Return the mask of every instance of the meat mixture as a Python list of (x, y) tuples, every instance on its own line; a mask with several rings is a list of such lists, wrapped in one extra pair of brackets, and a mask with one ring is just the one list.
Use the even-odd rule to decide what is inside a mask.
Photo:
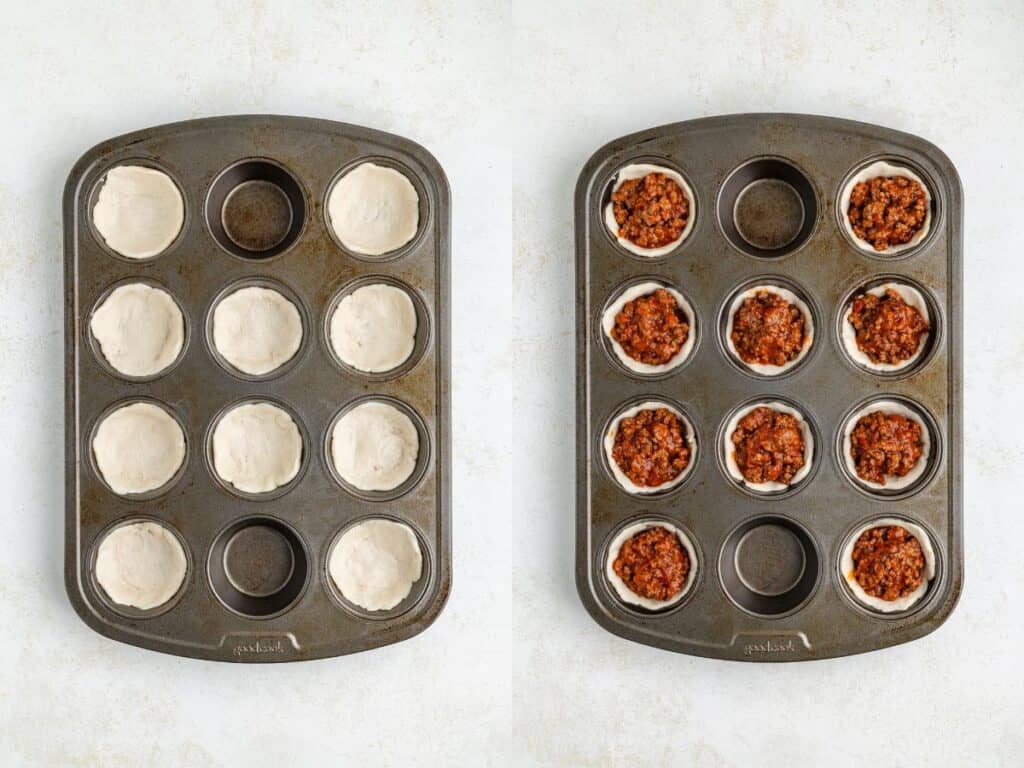
[(876, 251), (883, 251), (887, 248), (909, 242), (924, 225), (929, 210), (925, 188), (918, 181), (900, 176), (878, 177), (857, 183), (852, 190), (847, 215), (852, 229), (857, 236), (871, 244)]
[(663, 173), (653, 172), (639, 179), (626, 180), (612, 193), (613, 214), (619, 228), (619, 236), (642, 248), (652, 249), (668, 245), (680, 237), (687, 224), (690, 203), (679, 184)]
[(911, 471), (922, 456), (922, 429), (919, 423), (900, 414), (875, 411), (865, 415), (858, 420), (851, 434), (851, 454), (857, 474), (863, 480), (885, 485), (887, 476), (903, 477)]
[(612, 566), (614, 571), (633, 593), (648, 599), (666, 601), (679, 594), (685, 584), (690, 567), (689, 557), (676, 535), (666, 528), (655, 527), (637, 533), (624, 542)]
[(854, 329), (857, 347), (875, 363), (895, 365), (911, 358), (918, 351), (922, 335), (929, 331), (929, 325), (917, 308), (910, 305), (895, 291), (889, 289), (881, 296), (864, 293), (856, 296), (852, 299), (849, 320)]
[(805, 335), (805, 323), (803, 314), (799, 308), (774, 292), (762, 290), (744, 300), (733, 316), (733, 325), (730, 338), (740, 358), (746, 363), (781, 366), (795, 359), (800, 353), (804, 345)]
[(657, 487), (674, 479), (688, 466), (691, 452), (686, 439), (686, 427), (677, 414), (665, 408), (646, 409), (619, 422), (613, 444), (612, 457), (624, 474), (636, 485), (642, 487)]
[(855, 542), (852, 553), (854, 568), (854, 578), (868, 595), (888, 601), (899, 599), (910, 594), (920, 586), (924, 578), (925, 559), (921, 545), (911, 533), (901, 526), (883, 526), (866, 530)]
[(743, 476), (748, 482), (757, 484), (771, 481), (788, 484), (805, 464), (805, 444), (799, 420), (791, 414), (778, 411), (766, 406), (758, 406), (741, 418), (731, 436), (736, 464)]
[(630, 358), (639, 362), (652, 365), (666, 364), (676, 356), (689, 337), (689, 321), (673, 295), (663, 288), (658, 288), (653, 293), (638, 297), (626, 303), (616, 316), (611, 334)]

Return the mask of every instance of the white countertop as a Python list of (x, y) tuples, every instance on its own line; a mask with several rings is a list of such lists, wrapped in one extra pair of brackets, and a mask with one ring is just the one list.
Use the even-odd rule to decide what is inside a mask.
[[(187, 3), (137, 3), (66, 11), (59, 2), (5, 3), (0, 35), (0, 400), (4, 541), (0, 566), (0, 764), (7, 765), (174, 766), (381, 765), (832, 765), (1019, 764), (1024, 754), (1024, 669), (1016, 643), (1024, 627), (1020, 543), (1024, 528), (1019, 492), (1024, 415), (1011, 398), (1021, 395), (1024, 260), (1022, 172), (1024, 168), (1024, 7), (1019, 3), (906, 3), (824, 10), (774, 3), (594, 3), (569, 11), (554, 2), (357, 4)], [(943, 147), (960, 170), (966, 194), (966, 590), (948, 624), (920, 641), (874, 654), (809, 664), (745, 665), (678, 656), (617, 639), (586, 616), (573, 586), (573, 188), (584, 161), (605, 141), (634, 130), (704, 115), (748, 111), (797, 111), (860, 119), (919, 134)], [(192, 117), (255, 112), (322, 116), (403, 134), (427, 146), (445, 166), (453, 191), (454, 590), (446, 610), (432, 629), (405, 643), (347, 658), (278, 666), (211, 664), (152, 653), (103, 639), (77, 619), (63, 591), (63, 389), (61, 189), (72, 163), (95, 142), (133, 129)]]

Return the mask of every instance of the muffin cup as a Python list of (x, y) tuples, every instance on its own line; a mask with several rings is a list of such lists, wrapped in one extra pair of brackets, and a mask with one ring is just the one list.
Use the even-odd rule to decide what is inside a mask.
[(611, 190), (612, 195), (620, 188), (625, 181), (639, 179), (653, 173), (662, 173), (680, 186), (689, 203), (689, 208), (686, 225), (678, 238), (668, 244), (654, 248), (644, 248), (619, 235), (619, 226), (614, 215), (614, 206), (609, 198), (604, 210), (604, 221), (610, 235), (621, 247), (633, 254), (640, 256), (654, 258), (669, 254), (685, 241), (692, 231), (696, 221), (697, 211), (696, 200), (692, 188), (680, 172), (665, 166), (647, 163), (625, 165), (616, 172)]
[[(618, 485), (627, 493), (637, 495), (661, 494), (670, 491), (683, 483), (692, 472), (698, 457), (698, 448), (696, 434), (693, 424), (680, 407), (663, 400), (652, 399), (628, 406), (616, 413), (606, 428), (602, 442), (603, 450), (609, 472)], [(655, 487), (638, 486), (629, 479), (613, 458), (613, 449), (619, 425), (624, 419), (632, 417), (644, 410), (652, 410), (663, 407), (675, 414), (682, 422), (686, 430), (686, 440), (690, 450), (690, 456), (687, 465), (677, 476)]]

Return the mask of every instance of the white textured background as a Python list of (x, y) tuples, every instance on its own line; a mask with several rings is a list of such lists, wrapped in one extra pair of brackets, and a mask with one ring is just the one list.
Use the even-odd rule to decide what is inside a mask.
[[(1022, 765), (1024, 688), (1020, 474), (1024, 345), (1021, 339), (1024, 83), (1024, 4), (915, 2), (859, 4), (608, 2), (566, 10), (555, 1), (448, 5), (439, 2), (282, 5), (258, 2), (104, 3), (73, 9), (39, 0), (0, 3), (0, 541), (0, 765), (122, 766), (437, 765)], [(775, 666), (733, 664), (676, 656), (617, 639), (597, 627), (580, 607), (573, 585), (573, 301), (572, 192), (581, 165), (600, 144), (627, 132), (700, 115), (760, 110), (823, 113), (875, 122), (922, 135), (944, 148), (961, 172), (966, 193), (966, 451), (967, 583), (962, 603), (945, 627), (921, 641), (875, 654), (818, 663)], [(310, 115), (359, 123), (409, 136), (435, 152), (451, 179), (454, 216), (454, 590), (446, 612), (428, 632), (403, 644), (347, 658), (279, 667), (211, 664), (149, 653), (105, 640), (80, 622), (65, 599), (62, 582), (63, 469), (60, 193), (65, 176), (81, 152), (104, 138), (146, 126), (193, 117), (246, 112)]]

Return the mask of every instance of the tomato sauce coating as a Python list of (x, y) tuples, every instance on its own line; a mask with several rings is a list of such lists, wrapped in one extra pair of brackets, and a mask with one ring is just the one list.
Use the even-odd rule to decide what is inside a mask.
[(868, 595), (887, 601), (895, 600), (909, 595), (921, 585), (924, 579), (925, 558), (921, 545), (911, 533), (901, 526), (874, 527), (861, 534), (854, 545), (852, 553), (854, 568), (853, 577)]
[(652, 365), (664, 365), (679, 353), (689, 336), (689, 320), (673, 295), (663, 288), (659, 288), (650, 294), (638, 297), (626, 303), (616, 316), (611, 334), (630, 358), (639, 362)]
[(613, 570), (633, 593), (648, 599), (663, 601), (669, 600), (681, 592), (686, 582), (690, 567), (689, 556), (674, 533), (664, 527), (653, 527), (636, 534), (625, 541), (613, 563)]
[(863, 416), (858, 420), (850, 436), (850, 449), (857, 475), (864, 480), (882, 485), (886, 485), (886, 476), (903, 477), (913, 470), (923, 453), (922, 430), (920, 423), (901, 414), (874, 411)]
[(636, 485), (642, 487), (657, 487), (676, 478), (689, 465), (690, 453), (684, 422), (673, 412), (665, 408), (643, 410), (619, 422), (613, 443), (612, 458), (624, 474)]
[(745, 479), (751, 483), (778, 482), (788, 485), (805, 464), (805, 443), (799, 420), (791, 414), (779, 411), (766, 406), (758, 406), (740, 419), (731, 437), (736, 464)]
[(652, 172), (641, 178), (626, 180), (612, 193), (613, 214), (619, 228), (619, 236), (642, 248), (658, 248), (676, 241), (682, 234), (687, 224), (690, 203), (680, 185), (664, 173)]
[(907, 243), (923, 228), (928, 212), (927, 196), (924, 188), (918, 181), (900, 176), (878, 177), (857, 183), (852, 190), (847, 216), (854, 233), (860, 238), (868, 242), (877, 251), (883, 251), (890, 247)]
[(900, 294), (888, 288), (882, 296), (864, 293), (856, 296), (852, 299), (849, 321), (854, 329), (857, 347), (875, 363), (895, 365), (912, 358), (920, 346), (922, 336), (929, 331), (929, 325), (917, 308), (906, 303)]
[(746, 363), (781, 366), (795, 359), (803, 349), (805, 338), (805, 320), (799, 307), (773, 292), (762, 290), (744, 300), (734, 314), (730, 338), (740, 358)]

